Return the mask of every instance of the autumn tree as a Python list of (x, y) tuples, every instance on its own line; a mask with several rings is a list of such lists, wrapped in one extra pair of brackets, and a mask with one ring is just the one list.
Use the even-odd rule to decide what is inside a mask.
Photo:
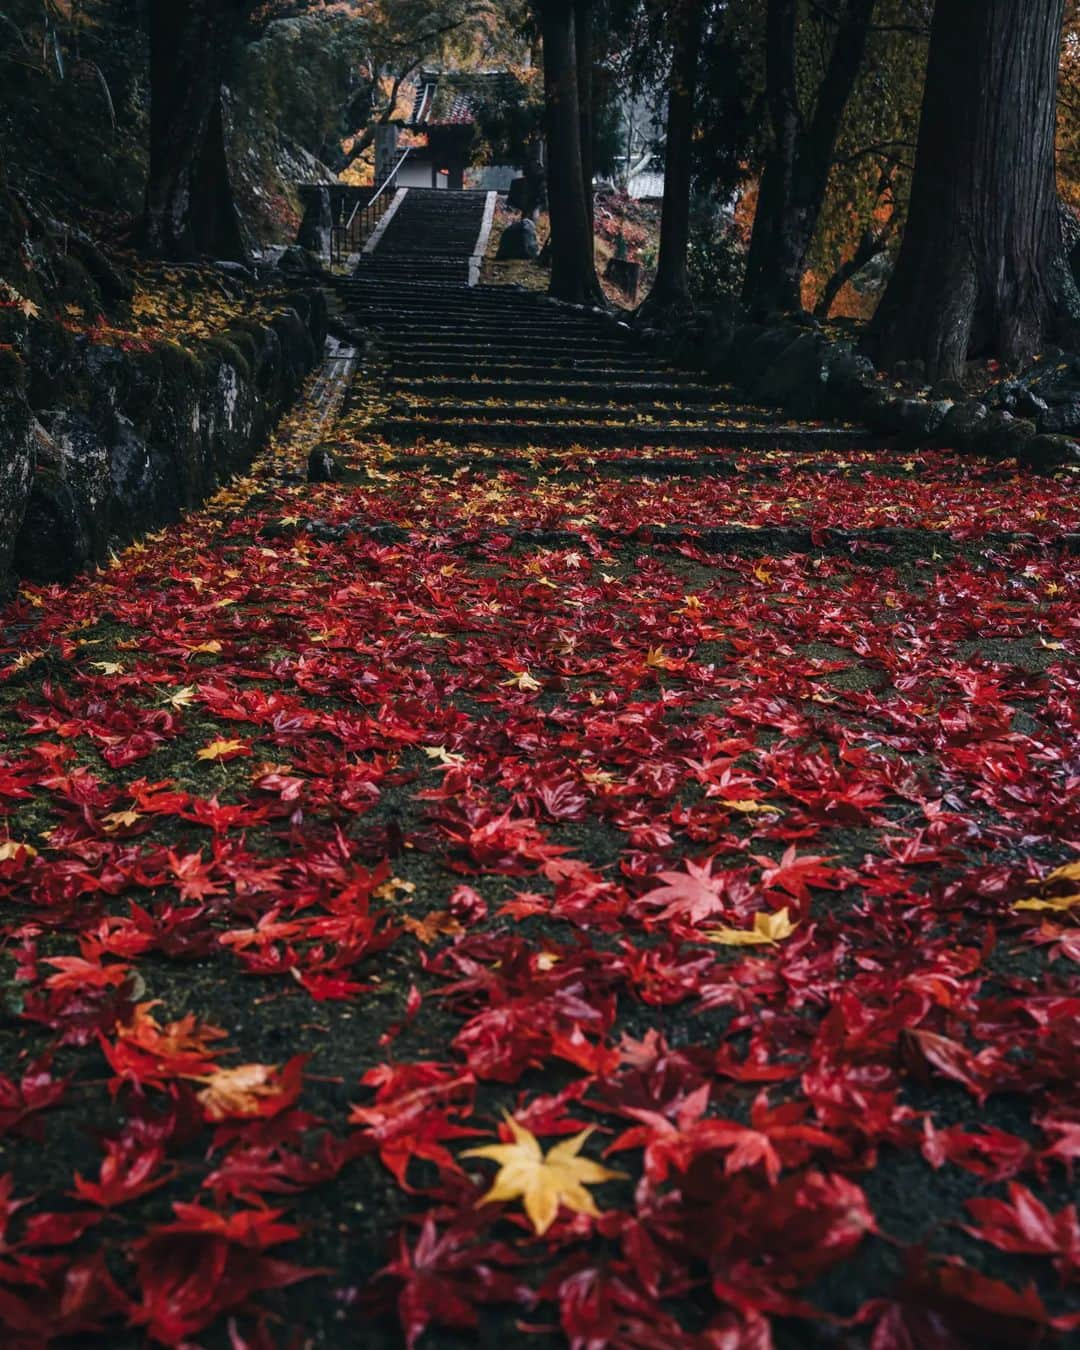
[(865, 307), (871, 309), (876, 300), (870, 293), (876, 280), (887, 271), (887, 258), (899, 243), (907, 208), (925, 74), (932, 8), (931, 0), (879, 0), (860, 73), (848, 102), (835, 148), (826, 196), (809, 256), (803, 293), (818, 317), (827, 317), (847, 284), (867, 273)]
[(802, 278), (825, 198), (843, 115), (860, 68), (877, 0), (835, 0), (812, 7), (813, 22), (823, 25), (822, 37), (827, 53), (810, 99), (801, 91), (799, 75), (800, 27), (804, 21), (799, 0), (768, 0), (766, 27), (766, 65), (765, 90), (772, 140), (764, 165), (749, 252), (743, 298), (752, 311), (800, 310)]
[(1055, 178), (1055, 107), (1064, 0), (985, 0), (975, 8), (961, 0), (938, 0), (934, 15), (908, 222), (897, 265), (873, 324), (880, 360), (921, 359), (930, 378), (958, 378), (971, 355), (995, 355), (1011, 366), (1028, 358), (1049, 338), (1080, 318), (1080, 300), (1064, 257)]
[(544, 165), (544, 142), (545, 108), (542, 67), (513, 67), (496, 82), (486, 81), (478, 89), (473, 105), (480, 135), (478, 152), (492, 163), (520, 165), (526, 184), (523, 213), (532, 218), (546, 202), (546, 181)]
[(409, 81), (426, 62), (450, 59), (458, 68), (480, 65), (493, 60), (501, 65), (512, 64), (517, 57), (518, 37), (529, 13), (523, 0), (447, 0), (434, 7), (428, 0), (358, 0), (348, 8), (355, 22), (364, 26), (364, 56), (357, 89), (346, 113), (355, 132), (341, 166), (349, 166), (373, 144), (378, 126), (390, 124), (401, 113), (400, 98)]
[(1074, 211), (1080, 209), (1080, 0), (1067, 0), (1063, 30), (1058, 86), (1057, 133), (1057, 178), (1059, 194)]

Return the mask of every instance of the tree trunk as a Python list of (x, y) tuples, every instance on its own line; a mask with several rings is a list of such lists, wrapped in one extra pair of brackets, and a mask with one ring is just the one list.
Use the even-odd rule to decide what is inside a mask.
[(576, 57), (582, 172), (590, 234), (595, 242), (595, 205), (594, 198), (596, 109), (595, 104), (596, 84), (593, 73), (594, 49), (594, 23), (593, 0), (574, 0), (575, 50)]
[(872, 326), (878, 357), (888, 365), (902, 359), (922, 359), (930, 379), (957, 379), (970, 356), (996, 355), (1010, 366), (1028, 359), (1062, 323), (1073, 323), (1080, 312), (1080, 298), (1066, 266), (1058, 216), (1054, 154), (1056, 86), (1064, 0), (986, 0), (974, 7), (962, 0), (937, 0), (907, 226), (896, 268)]
[(801, 309), (801, 288), (808, 254), (822, 210), (842, 118), (861, 65), (876, 0), (847, 0), (838, 20), (837, 29), (812, 116), (805, 120), (799, 104), (797, 74), (798, 0), (769, 0), (766, 36), (766, 93), (774, 140), (761, 179), (743, 294), (744, 302), (756, 313)]
[(538, 7), (543, 33), (547, 139), (547, 175), (551, 230), (550, 249), (552, 272), (549, 294), (567, 302), (604, 306), (606, 302), (595, 271), (594, 252), (583, 174), (577, 68), (574, 35), (574, 0), (542, 0)]
[(662, 317), (670, 319), (693, 309), (687, 264), (692, 176), (692, 155), (698, 75), (704, 11), (703, 0), (681, 0), (672, 14), (674, 51), (669, 87), (666, 132), (664, 194), (662, 208), (660, 249), (656, 279), (648, 297), (639, 310), (639, 315), (651, 321)]
[(143, 247), (158, 256), (181, 260), (205, 255), (242, 261), (245, 251), (226, 155), (221, 85), (241, 9), (238, 0), (155, 0), (151, 8), (150, 88), (151, 92), (150, 161), (142, 233)]

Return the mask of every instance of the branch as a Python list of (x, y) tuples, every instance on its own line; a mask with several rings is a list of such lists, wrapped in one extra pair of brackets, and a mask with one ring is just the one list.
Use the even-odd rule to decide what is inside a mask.
[(376, 127), (388, 125), (392, 120), (401, 86), (404, 82), (423, 62), (424, 57), (416, 57), (412, 63), (404, 68), (395, 78), (386, 102), (377, 116), (373, 117), (362, 134), (354, 140), (347, 156), (345, 167), (348, 168), (374, 142)]
[(868, 264), (885, 251), (899, 215), (895, 209), (879, 232), (865, 231), (852, 257), (835, 271), (826, 284), (814, 309), (815, 317), (826, 320), (842, 287)]
[(866, 157), (878, 154), (888, 154), (895, 150), (915, 150), (915, 143), (911, 141), (885, 141), (871, 144), (861, 147), (847, 155), (835, 157), (834, 164), (838, 166), (846, 166)]

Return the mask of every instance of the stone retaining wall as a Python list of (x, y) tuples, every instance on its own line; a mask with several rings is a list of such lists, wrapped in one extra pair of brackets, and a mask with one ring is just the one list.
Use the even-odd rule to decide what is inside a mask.
[(1080, 461), (1080, 358), (1061, 352), (1047, 353), (1032, 369), (973, 398), (958, 386), (916, 390), (901, 388), (875, 369), (853, 342), (839, 340), (811, 321), (746, 322), (725, 311), (713, 311), (682, 326), (677, 333), (642, 332), (641, 339), (679, 365), (735, 385), (741, 394), (755, 401), (781, 408), (795, 419), (861, 422), (874, 434), (893, 438), (904, 448), (943, 448), (1000, 458), (1013, 457), (1038, 470)]
[(19, 576), (42, 582), (64, 581), (143, 531), (173, 520), (205, 499), (224, 480), (249, 464), (322, 355), (326, 336), (326, 305), (322, 291), (313, 288), (262, 299), (260, 317), (244, 320), (189, 350), (165, 343), (147, 351), (130, 351), (73, 338), (58, 327), (42, 325), (20, 361), (8, 353), (0, 364), (0, 587)]

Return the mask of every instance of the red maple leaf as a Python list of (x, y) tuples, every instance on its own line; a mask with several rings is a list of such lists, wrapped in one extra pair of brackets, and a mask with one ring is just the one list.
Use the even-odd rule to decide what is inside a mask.
[(656, 917), (660, 921), (676, 918), (695, 924), (721, 911), (725, 904), (725, 889), (728, 879), (724, 873), (714, 874), (711, 869), (711, 862), (705, 866), (697, 864), (691, 859), (685, 859), (685, 872), (664, 871), (657, 874), (658, 879), (664, 883), (639, 897), (638, 906), (648, 907), (665, 906)]

